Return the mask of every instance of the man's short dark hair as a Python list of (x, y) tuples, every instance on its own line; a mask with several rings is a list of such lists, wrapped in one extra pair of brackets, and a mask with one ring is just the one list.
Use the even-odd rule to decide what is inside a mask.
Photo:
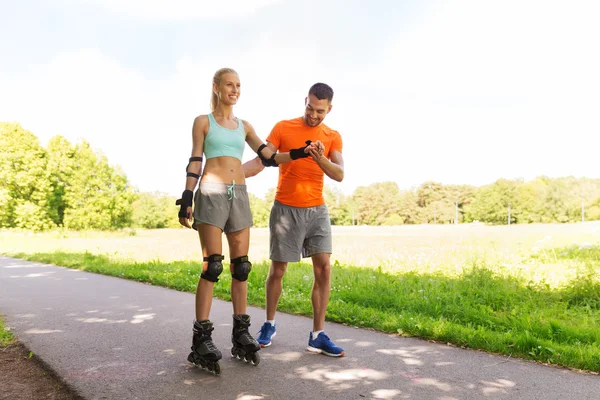
[(324, 83), (316, 83), (310, 88), (309, 92), (309, 96), (312, 94), (320, 100), (327, 99), (330, 104), (333, 98), (334, 93), (332, 88), (328, 85)]

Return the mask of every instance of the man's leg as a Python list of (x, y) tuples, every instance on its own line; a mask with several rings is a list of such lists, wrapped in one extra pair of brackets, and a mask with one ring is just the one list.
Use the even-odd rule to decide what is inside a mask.
[(330, 294), (330, 278), (331, 274), (330, 255), (332, 251), (332, 237), (330, 221), (328, 214), (327, 207), (323, 205), (315, 208), (313, 214), (309, 220), (310, 224), (307, 230), (307, 234), (303, 246), (303, 254), (307, 256), (311, 256), (313, 264), (314, 281), (311, 300), (313, 308), (313, 330), (309, 335), (309, 340), (307, 350), (314, 353), (320, 353), (335, 357), (339, 357), (344, 356), (344, 349), (338, 346), (325, 334), (324, 329), (326, 315)]
[(272, 338), (276, 335), (275, 316), (279, 299), (282, 293), (282, 280), (287, 267), (287, 262), (280, 262), (272, 261), (268, 276), (265, 283), (266, 299), (266, 320), (258, 333), (257, 342), (263, 347), (269, 347), (272, 342)]
[(313, 330), (309, 335), (309, 340), (307, 350), (314, 353), (320, 353), (334, 357), (340, 357), (344, 356), (344, 349), (338, 346), (325, 334), (324, 329), (325, 318), (330, 294), (330, 253), (319, 253), (312, 256), (314, 275), (315, 278), (312, 293), (313, 317)]
[(287, 268), (287, 262), (272, 261), (269, 273), (265, 284), (266, 294), (266, 320), (274, 320), (277, 308), (278, 302), (282, 293), (282, 280)]
[(300, 261), (302, 244), (305, 236), (305, 224), (297, 223), (299, 219), (297, 208), (287, 206), (275, 201), (270, 214), (269, 228), (270, 234), (270, 248), (269, 257), (272, 261), (268, 276), (265, 283), (266, 299), (266, 320), (259, 333), (258, 341), (263, 347), (267, 347), (271, 345), (271, 338), (276, 335), (276, 329), (275, 316), (279, 300), (282, 293), (283, 285), (283, 277), (286, 271), (288, 262)]
[(314, 282), (312, 292), (313, 320), (313, 332), (321, 331), (324, 330), (324, 326), (327, 308), (330, 295), (330, 277), (331, 273), (330, 266), (330, 254), (326, 253), (321, 253), (312, 256), (314, 276)]
[(287, 268), (288, 262), (300, 261), (302, 244), (305, 236), (305, 225), (296, 223), (299, 219), (297, 208), (287, 206), (275, 201), (270, 213), (269, 228), (270, 235), (269, 244), (270, 248), (269, 257), (272, 261), (268, 276), (265, 283), (266, 295), (266, 318), (268, 322), (274, 320), (279, 299), (282, 293), (282, 280)]

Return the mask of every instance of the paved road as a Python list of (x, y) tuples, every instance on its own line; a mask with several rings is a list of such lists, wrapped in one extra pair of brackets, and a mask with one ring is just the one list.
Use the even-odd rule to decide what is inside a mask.
[[(215, 326), (215, 342), (225, 355), (221, 363), (222, 375), (217, 377), (189, 365), (186, 360), (191, 342), (194, 295), (106, 276), (8, 258), (0, 256), (0, 311), (23, 343), (49, 365), (86, 399), (232, 399), (245, 400), (268, 399), (537, 399), (585, 400), (600, 399), (600, 377), (479, 352), (461, 349), (334, 324), (327, 324), (326, 332), (346, 349), (347, 356), (337, 359), (305, 352), (311, 319), (278, 313), (278, 334), (270, 348), (261, 350), (261, 364), (255, 367), (230, 357), (231, 303), (214, 301), (212, 315)], [(255, 334), (264, 318), (263, 309), (249, 308), (254, 323), (251, 329)]]

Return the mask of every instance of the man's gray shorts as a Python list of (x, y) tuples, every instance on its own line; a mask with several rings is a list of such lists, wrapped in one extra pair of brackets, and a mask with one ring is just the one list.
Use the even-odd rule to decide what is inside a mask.
[(207, 224), (219, 227), (224, 233), (236, 232), (251, 227), (253, 223), (252, 217), (246, 185), (215, 183), (200, 183), (199, 187), (195, 194), (194, 219), (194, 227), (197, 228), (196, 224)]
[(270, 214), (270, 259), (274, 261), (287, 262), (295, 262), (300, 261), (302, 257), (309, 257), (322, 253), (332, 254), (332, 241), (331, 226), (327, 205), (303, 208), (288, 206), (275, 201)]

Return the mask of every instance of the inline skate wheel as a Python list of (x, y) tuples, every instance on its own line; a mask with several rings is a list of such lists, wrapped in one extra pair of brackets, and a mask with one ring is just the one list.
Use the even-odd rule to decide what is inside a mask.
[(211, 370), (216, 376), (220, 376), (221, 372), (221, 370), (219, 362), (215, 362), (214, 365), (213, 364)]
[(250, 353), (252, 354), (247, 354), (244, 358), (246, 362), (250, 362), (252, 365), (257, 366), (260, 362), (260, 357), (258, 353)]

